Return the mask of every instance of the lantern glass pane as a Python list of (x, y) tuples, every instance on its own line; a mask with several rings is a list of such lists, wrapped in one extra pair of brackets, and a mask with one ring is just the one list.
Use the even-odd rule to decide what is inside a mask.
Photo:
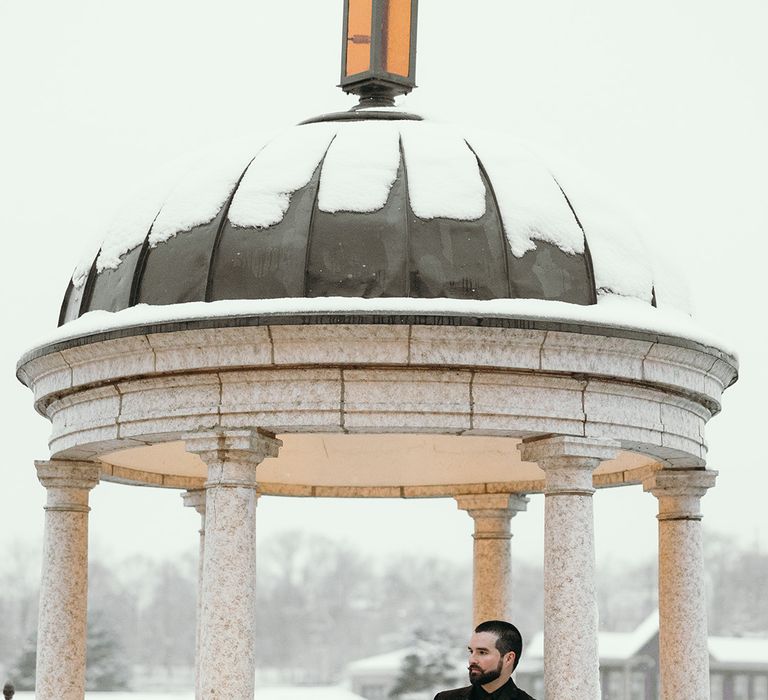
[(349, 76), (368, 71), (371, 64), (371, 52), (372, 0), (348, 0), (347, 46), (345, 75)]
[(385, 60), (385, 70), (390, 73), (402, 76), (408, 77), (410, 70), (411, 15), (411, 0), (388, 0), (385, 16), (385, 39), (386, 43)]

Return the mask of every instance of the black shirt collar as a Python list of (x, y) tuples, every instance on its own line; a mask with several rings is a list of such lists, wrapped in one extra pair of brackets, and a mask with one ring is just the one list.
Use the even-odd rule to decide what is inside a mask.
[(514, 700), (515, 696), (516, 687), (511, 677), (505, 684), (491, 693), (489, 693), (481, 686), (473, 686), (472, 691), (470, 696), (472, 700)]

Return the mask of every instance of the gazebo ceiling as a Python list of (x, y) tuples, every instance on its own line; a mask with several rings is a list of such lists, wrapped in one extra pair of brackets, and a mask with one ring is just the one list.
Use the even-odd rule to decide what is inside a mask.
[[(544, 474), (535, 463), (522, 462), (518, 448), (520, 439), (478, 436), (386, 434), (312, 434), (290, 433), (276, 436), (283, 442), (278, 458), (267, 458), (257, 468), (261, 493), (278, 495), (418, 497), (492, 491), (536, 493), (543, 490)], [(185, 451), (184, 442), (176, 441), (127, 449), (102, 455), (106, 479), (131, 483), (145, 483), (154, 479), (169, 487), (181, 485), (188, 487), (190, 478), (205, 482), (206, 467), (199, 456)], [(595, 473), (595, 485), (613, 486), (637, 483), (659, 465), (649, 456), (623, 451), (614, 459), (604, 462)]]

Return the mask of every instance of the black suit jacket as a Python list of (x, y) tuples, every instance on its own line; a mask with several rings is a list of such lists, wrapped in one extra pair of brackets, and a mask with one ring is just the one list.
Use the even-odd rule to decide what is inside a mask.
[[(472, 685), (457, 689), (444, 691), (437, 693), (434, 700), (469, 700), (471, 695)], [(518, 688), (510, 678), (509, 684), (510, 683), (514, 691), (512, 697), (516, 700), (535, 700), (524, 691)]]

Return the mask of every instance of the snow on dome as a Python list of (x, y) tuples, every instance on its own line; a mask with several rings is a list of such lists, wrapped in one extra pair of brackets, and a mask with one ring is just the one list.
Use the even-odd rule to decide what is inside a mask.
[(168, 165), (150, 177), (128, 197), (109, 222), (100, 249), (89, 251), (90, 255), (84, 256), (73, 273), (73, 282), (77, 288), (84, 284), (94, 259), (98, 252), (97, 271), (116, 268), (124, 254), (142, 243), (166, 198), (191, 166), (189, 158)]
[(250, 138), (231, 141), (220, 145), (213, 154), (207, 151), (196, 153), (168, 164), (150, 177), (128, 197), (107, 225), (101, 246), (85, 255), (75, 269), (72, 279), (75, 287), (81, 287), (85, 282), (95, 257), (97, 272), (117, 268), (125, 254), (143, 243), (152, 228), (150, 242), (154, 244), (215, 217), (223, 202), (253, 154), (254, 140)]
[(447, 218), (458, 220), (477, 220), (485, 213), (485, 187), (482, 181), (477, 160), (460, 133), (448, 127), (420, 122), (403, 122), (400, 128), (407, 175), (410, 204), (416, 216), (424, 219)]
[(648, 303), (652, 302), (653, 274), (649, 252), (639, 230), (628, 209), (617, 201), (618, 197), (607, 184), (599, 183), (596, 176), (559, 158), (553, 158), (551, 168), (554, 176), (568, 198), (585, 234), (592, 258), (597, 295), (612, 294), (638, 298)]
[[(224, 212), (219, 228), (231, 241), (239, 230), (239, 245), (245, 245), (257, 230), (277, 231), (297, 192), (308, 187), (301, 199), (305, 219), (291, 219), (289, 226), (313, 228), (312, 207), (322, 213), (325, 236), (353, 235), (370, 224), (372, 231), (384, 231), (381, 219), (330, 219), (326, 217), (373, 216), (385, 208), (395, 188), (401, 200), (393, 200), (394, 226), (413, 227), (414, 245), (423, 247), (420, 272), (435, 276), (425, 285), (426, 296), (488, 299), (525, 296), (587, 304), (614, 296), (640, 300), (687, 311), (686, 295), (674, 275), (665, 273), (663, 266), (653, 262), (632, 219), (605, 194), (608, 188), (593, 185), (581, 171), (503, 135), (463, 130), (411, 118), (381, 119), (372, 114), (358, 120), (320, 121), (293, 127), (273, 138), (229, 148), (187, 170), (172, 188), (167, 173), (140, 192), (107, 229), (96, 263), (96, 274), (115, 269), (146, 239), (151, 250), (208, 223)], [(488, 248), (483, 239), (493, 240), (495, 226), (507, 244), (509, 286), (486, 286), (485, 296), (472, 296), (490, 262), (504, 257), (504, 248)], [(67, 320), (100, 307), (115, 311), (143, 300), (110, 301), (111, 307), (88, 306), (87, 301), (66, 316)], [(374, 279), (382, 259), (361, 261), (361, 270), (370, 268), (372, 277), (355, 289), (386, 289)], [(581, 274), (573, 265), (583, 265), (592, 300), (572, 297), (567, 289), (585, 288), (573, 275)], [(76, 268), (72, 285), (81, 289), (90, 273), (93, 256)], [(366, 292), (336, 290), (331, 282), (319, 295), (346, 294), (368, 296)], [(386, 296), (419, 296), (422, 292), (398, 292), (387, 286)], [(135, 253), (131, 257), (132, 275), (142, 275)], [(303, 245), (294, 235), (291, 245), (310, 246), (311, 232)], [(462, 279), (473, 282), (463, 291), (456, 288)], [(348, 277), (352, 270), (339, 268), (339, 279)], [(102, 299), (112, 299), (105, 290), (106, 276), (100, 292)], [(212, 235), (199, 241), (219, 242), (219, 236)], [(557, 275), (570, 276), (567, 288)], [(475, 254), (475, 268), (464, 265)], [(461, 222), (467, 222), (467, 235), (462, 235)], [(283, 246), (279, 235), (270, 245)], [(286, 295), (265, 293), (259, 299)], [(527, 276), (520, 286), (514, 275)]]
[(237, 149), (233, 151), (229, 150), (205, 161), (187, 173), (183, 180), (174, 188), (165, 201), (156, 218), (149, 238), (149, 245), (154, 246), (182, 232), (190, 230), (196, 226), (212, 221), (226, 201), (252, 158), (251, 154)]
[[(485, 214), (485, 188), (479, 172), (477, 156), (490, 176), (513, 254), (518, 257), (535, 247), (535, 240), (548, 241), (568, 253), (583, 253), (583, 234), (557, 184), (539, 159), (522, 144), (498, 134), (473, 132), (468, 143), (457, 129), (425, 122), (374, 121), (317, 123), (292, 128), (268, 142), (255, 156), (236, 148), (201, 163), (172, 188), (168, 173), (152, 181), (121, 209), (108, 229), (98, 260), (98, 270), (117, 267), (121, 255), (140, 244), (154, 221), (149, 241), (152, 246), (213, 219), (242, 175), (227, 216), (235, 226), (265, 228), (280, 222), (289, 205), (291, 194), (307, 184), (317, 166), (323, 161), (318, 202), (320, 210), (332, 213), (340, 211), (369, 212), (383, 208), (397, 173), (402, 139), (410, 205), (417, 217), (475, 220)], [(580, 217), (590, 222), (590, 235), (596, 232), (613, 261), (625, 251), (604, 242), (618, 228), (633, 234), (621, 217), (604, 205), (597, 206), (579, 190), (578, 198), (589, 202)], [(599, 287), (619, 293), (649, 299), (649, 275), (636, 275), (633, 285), (616, 284), (607, 271)], [(567, 189), (580, 190), (581, 178), (573, 178)], [(81, 265), (74, 276), (81, 282), (88, 270)]]
[(95, 258), (99, 255), (101, 246), (97, 243), (92, 243), (81, 256), (72, 273), (72, 284), (76, 289), (80, 289), (85, 285)]
[(336, 133), (336, 124), (319, 123), (307, 125), (289, 130), (268, 143), (255, 157), (245, 173), (232, 201), (228, 216), (234, 226), (245, 227), (266, 228), (281, 221), (289, 206), (291, 194), (307, 184), (321, 161)]
[(327, 297), (266, 299), (233, 299), (210, 302), (191, 302), (168, 305), (153, 305), (141, 304), (116, 312), (92, 311), (49, 332), (29, 350), (84, 336), (141, 326), (173, 322), (256, 316), (267, 318), (295, 314), (322, 314), (453, 315), (503, 319), (508, 318), (580, 324), (668, 335), (715, 347), (734, 355), (733, 349), (724, 345), (719, 337), (699, 325), (688, 315), (673, 309), (658, 309), (639, 300), (615, 295), (606, 295), (590, 306), (535, 299), (501, 299), (487, 300), (455, 299)]
[(482, 163), (492, 183), (507, 237), (514, 255), (520, 257), (536, 247), (535, 240), (546, 241), (569, 253), (584, 253), (584, 234), (557, 183), (542, 163), (524, 144), (511, 140), (500, 140), (496, 134), (473, 132), (469, 139), (469, 143)]
[(687, 280), (684, 274), (674, 266), (672, 262), (667, 258), (666, 251), (654, 251), (658, 254), (653, 259), (653, 268), (654, 290), (657, 306), (668, 308), (674, 308), (691, 315), (694, 311)]
[(319, 209), (332, 214), (339, 211), (372, 212), (381, 209), (385, 204), (397, 175), (400, 159), (399, 132), (395, 122), (354, 122), (338, 132), (330, 146), (324, 161), (320, 181), (318, 200)]

